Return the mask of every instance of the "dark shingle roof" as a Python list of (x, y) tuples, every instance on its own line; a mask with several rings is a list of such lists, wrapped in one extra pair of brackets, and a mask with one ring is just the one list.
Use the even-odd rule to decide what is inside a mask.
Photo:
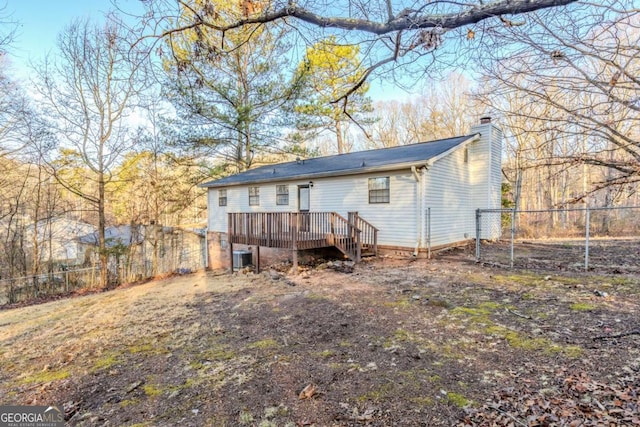
[(389, 170), (397, 166), (406, 167), (423, 163), (444, 153), (467, 141), (476, 135), (462, 136), (389, 148), (370, 150), (315, 158), (263, 166), (234, 175), (201, 184), (201, 186), (211, 188), (278, 181), (302, 178), (315, 178), (356, 174), (379, 170)]

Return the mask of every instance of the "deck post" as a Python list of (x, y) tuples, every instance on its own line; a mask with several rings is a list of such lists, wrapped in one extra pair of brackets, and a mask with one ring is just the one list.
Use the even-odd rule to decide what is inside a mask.
[(232, 238), (234, 230), (233, 224), (234, 220), (234, 217), (232, 213), (228, 213), (228, 228), (227, 237), (229, 257), (229, 261), (230, 265), (229, 272), (233, 274), (233, 267), (234, 269), (233, 260), (233, 240)]
[(331, 236), (330, 243), (334, 245), (335, 245), (335, 212), (330, 212), (330, 238)]
[(292, 252), (294, 274), (295, 272), (297, 275), (298, 267), (298, 238), (297, 234), (298, 228), (298, 216), (296, 212), (291, 214), (290, 222), (292, 245)]
[(255, 273), (258, 274), (260, 273), (260, 247), (258, 244), (256, 247), (256, 254), (255, 269)]
[(378, 229), (374, 229), (373, 234), (374, 241), (373, 244), (374, 249), (374, 253), (377, 258), (378, 254), (377, 239), (377, 237)]

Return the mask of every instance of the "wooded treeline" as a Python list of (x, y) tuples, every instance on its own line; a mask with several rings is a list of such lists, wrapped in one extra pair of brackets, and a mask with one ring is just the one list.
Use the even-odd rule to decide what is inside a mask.
[[(92, 224), (96, 229), (98, 255), (105, 275), (110, 250), (105, 232), (109, 225), (177, 225), (206, 221), (206, 196), (197, 184), (261, 164), (308, 156), (394, 146), (464, 134), (481, 116), (490, 115), (505, 131), (504, 171), (506, 204), (521, 209), (547, 209), (586, 204), (601, 207), (639, 204), (640, 150), (640, 13), (632, 0), (608, 0), (598, 4), (576, 1), (502, 1), (486, 3), (426, 2), (418, 8), (402, 1), (343, 1), (328, 7), (315, 0), (305, 0), (289, 6), (278, 1), (156, 0), (145, 2), (146, 12), (135, 17), (117, 8), (97, 21), (72, 20), (58, 36), (57, 49), (46, 58), (36, 58), (31, 81), (13, 73), (10, 54), (0, 56), (0, 261), (2, 277), (31, 274), (53, 268), (54, 260), (45, 258), (38, 226), (62, 217)], [(16, 33), (6, 5), (0, 9), (0, 51), (9, 52)], [(381, 80), (397, 94), (398, 101), (375, 101)]]

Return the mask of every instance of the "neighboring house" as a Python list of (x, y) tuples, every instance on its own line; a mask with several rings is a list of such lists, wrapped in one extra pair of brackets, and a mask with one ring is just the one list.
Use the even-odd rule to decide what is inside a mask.
[(48, 220), (43, 220), (38, 222), (27, 230), (26, 242), (25, 243), (31, 259), (36, 253), (33, 240), (36, 239), (38, 257), (41, 263), (50, 263), (72, 265), (83, 264), (85, 257), (85, 246), (81, 241), (81, 236), (94, 232), (96, 228), (89, 224), (75, 220), (61, 217)]
[[(133, 266), (144, 270), (145, 274), (150, 273), (155, 268), (157, 272), (165, 273), (180, 270), (196, 270), (204, 267), (205, 241), (204, 230), (196, 228), (187, 229), (149, 225), (120, 225), (105, 228), (105, 245), (110, 251), (110, 264), (124, 262), (128, 267)], [(93, 248), (94, 258), (92, 262), (97, 262), (98, 233), (94, 232), (80, 238), (79, 241), (85, 245)]]
[[(120, 225), (105, 228), (105, 244), (107, 248), (113, 248), (117, 246), (128, 247), (141, 244), (143, 241), (143, 233), (142, 226)], [(95, 231), (79, 238), (80, 242), (86, 245), (98, 247), (99, 242), (99, 236), (97, 231)]]
[[(475, 238), (475, 209), (499, 209), (501, 205), (501, 166), (502, 132), (487, 118), (483, 118), (480, 124), (472, 127), (471, 134), (457, 137), (396, 147), (323, 157), (265, 166), (203, 184), (208, 190), (208, 245), (210, 267), (228, 267), (234, 249), (252, 249), (259, 262), (261, 247), (285, 249), (296, 265), (298, 250), (334, 246), (356, 261), (366, 251), (391, 251), (424, 254), (428, 249), (451, 245)], [(482, 238), (496, 238), (487, 232), (500, 229), (494, 225), (484, 227)], [(283, 251), (263, 250), (263, 254), (275, 258)]]

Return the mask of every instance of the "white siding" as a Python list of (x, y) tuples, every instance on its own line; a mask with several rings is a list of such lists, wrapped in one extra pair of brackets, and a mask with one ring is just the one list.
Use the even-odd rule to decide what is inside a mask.
[(208, 189), (207, 195), (208, 195), (207, 203), (208, 221), (208, 231), (215, 231), (222, 232), (227, 230), (226, 215), (226, 207), (218, 207), (218, 189)]
[[(380, 230), (378, 236), (378, 243), (382, 245), (411, 247), (415, 246), (418, 236), (416, 217), (417, 185), (409, 169), (404, 172), (388, 173), (379, 173), (357, 176), (330, 178), (316, 181), (311, 191), (311, 210), (322, 211), (334, 211), (346, 217), (348, 211), (357, 211), (359, 215)], [(390, 203), (381, 203), (369, 204), (368, 195), (368, 178), (390, 176)]]
[[(410, 170), (402, 172), (384, 173), (317, 179), (313, 180), (313, 186), (310, 190), (310, 211), (336, 212), (346, 218), (349, 211), (356, 211), (366, 220), (379, 229), (378, 243), (382, 245), (414, 247), (418, 238), (416, 215), (417, 186)], [(227, 207), (218, 207), (218, 189), (209, 189), (209, 231), (227, 232), (227, 212), (289, 212), (298, 210), (298, 185), (308, 185), (308, 180), (260, 184), (260, 206), (248, 206), (248, 186), (227, 187)], [(368, 204), (368, 178), (390, 176), (390, 203)], [(289, 184), (289, 206), (276, 205), (276, 188), (277, 184)]]
[[(464, 147), (436, 161), (424, 175), (425, 179), (424, 205), (431, 210), (431, 246), (444, 245), (474, 238), (476, 233), (475, 214), (476, 209), (499, 209), (501, 204), (501, 149), (502, 133), (494, 124), (489, 123), (472, 127), (472, 132), (481, 134), (478, 140), (467, 145), (468, 153), (468, 163), (464, 163)], [(483, 232), (481, 238), (497, 238), (500, 230), (500, 215), (495, 215), (496, 223), (492, 224), (483, 223)]]
[[(219, 206), (219, 189), (209, 189), (208, 196), (209, 230), (217, 232), (226, 232), (228, 227), (228, 222), (227, 213), (232, 212), (288, 212), (297, 210), (297, 187), (298, 183), (277, 183), (279, 184), (289, 184), (289, 205), (276, 205), (276, 183), (272, 184), (268, 184), (256, 185), (260, 188), (259, 201), (259, 205), (255, 206), (249, 206), (249, 191), (247, 186), (230, 187), (226, 188), (227, 194), (227, 206)], [(307, 183), (300, 182), (299, 184)]]
[[(474, 209), (501, 209), (501, 192), (502, 174), (501, 167), (502, 145), (502, 131), (491, 123), (481, 125), (473, 126), (472, 131), (481, 133), (479, 144), (474, 148), (473, 160), (471, 169), (473, 193), (473, 203)], [(500, 215), (491, 215), (492, 221), (483, 221), (481, 239), (497, 239), (501, 233)]]
[(431, 223), (431, 246), (438, 246), (461, 241), (474, 237), (475, 223), (475, 214), (470, 181), (471, 177), (470, 168), (474, 144), (469, 144), (469, 163), (464, 163), (464, 148), (457, 150), (436, 162), (423, 174), (425, 183), (425, 210), (430, 207)]
[(499, 209), (503, 206), (501, 202), (502, 196), (502, 171), (501, 167), (502, 151), (502, 143), (503, 135), (501, 130), (495, 127), (492, 129), (491, 146), (491, 171), (490, 194), (490, 209)]

